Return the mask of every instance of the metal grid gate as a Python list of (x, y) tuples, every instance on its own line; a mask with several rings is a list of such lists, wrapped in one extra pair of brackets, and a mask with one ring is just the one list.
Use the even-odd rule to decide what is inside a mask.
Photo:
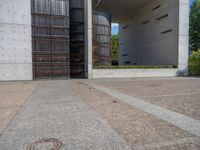
[(54, 78), (69, 78), (70, 76), (69, 48), (69, 0), (32, 0), (32, 25), (33, 59), (33, 73), (34, 79), (38, 79), (45, 78), (49, 79)]
[(84, 0), (70, 0), (70, 71), (71, 69), (70, 74), (71, 78), (83, 78), (85, 77), (85, 73), (84, 56)]

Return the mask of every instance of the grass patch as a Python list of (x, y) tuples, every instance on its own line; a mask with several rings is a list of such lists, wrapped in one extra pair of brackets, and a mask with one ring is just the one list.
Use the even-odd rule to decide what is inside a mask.
[(155, 66), (118, 66), (104, 65), (98, 65), (100, 66), (95, 66), (94, 69), (160, 69), (169, 68), (167, 69), (172, 68), (170, 69), (175, 68), (177, 67), (169, 65)]

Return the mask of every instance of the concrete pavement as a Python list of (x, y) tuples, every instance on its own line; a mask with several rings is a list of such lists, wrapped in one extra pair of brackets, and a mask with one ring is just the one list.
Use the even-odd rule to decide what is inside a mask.
[[(0, 139), (0, 150), (20, 150), (27, 149), (28, 145), (38, 140), (48, 138), (54, 138), (62, 141), (63, 145), (61, 149), (65, 150), (78, 149), (129, 149), (129, 145), (111, 129), (109, 125), (102, 119), (87, 105), (83, 102), (81, 98), (74, 93), (70, 88), (69, 83), (71, 81), (44, 81), (37, 83), (36, 87), (32, 94), (24, 106), (20, 109), (15, 117), (4, 131)], [(48, 149), (47, 146), (50, 147), (48, 142), (44, 149)]]
[[(198, 128), (198, 124), (200, 120), (199, 109), (200, 101), (199, 97), (200, 93), (200, 78), (145, 78), (139, 79), (109, 79), (87, 80), (71, 80), (65, 81), (61, 80), (53, 81), (19, 82), (0, 82), (0, 150), (34, 150), (47, 150), (54, 147), (54, 150), (89, 149), (116, 150), (120, 149), (153, 150), (178, 150), (176, 149), (196, 150), (200, 150), (200, 138), (197, 132), (192, 132)], [(184, 124), (191, 124), (195, 119), (197, 128), (189, 130), (193, 124), (184, 128), (180, 125), (180, 118)], [(170, 119), (170, 116), (163, 116), (163, 112), (170, 112), (171, 118), (171, 122), (165, 118)], [(156, 108), (159, 108), (159, 113)]]

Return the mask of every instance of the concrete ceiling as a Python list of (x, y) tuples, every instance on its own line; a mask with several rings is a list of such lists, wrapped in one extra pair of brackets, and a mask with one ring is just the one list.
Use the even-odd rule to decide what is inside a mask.
[[(150, 2), (152, 0), (93, 0), (93, 10), (102, 11), (104, 11), (109, 12), (112, 16), (113, 23), (114, 22), (119, 22), (128, 18), (134, 15), (134, 13), (137, 9), (142, 7), (144, 5)], [(99, 2), (99, 5), (96, 9), (96, 6)]]

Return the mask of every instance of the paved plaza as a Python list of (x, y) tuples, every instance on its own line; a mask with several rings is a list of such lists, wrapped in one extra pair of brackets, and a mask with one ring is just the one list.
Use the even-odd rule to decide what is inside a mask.
[(129, 79), (104, 79), (82, 80), (66, 80), (18, 82), (0, 82), (0, 150), (48, 150), (52, 148), (52, 150), (85, 150), (83, 149), (99, 150), (180, 150), (184, 149), (189, 150), (200, 150), (200, 78), (131, 78)]

